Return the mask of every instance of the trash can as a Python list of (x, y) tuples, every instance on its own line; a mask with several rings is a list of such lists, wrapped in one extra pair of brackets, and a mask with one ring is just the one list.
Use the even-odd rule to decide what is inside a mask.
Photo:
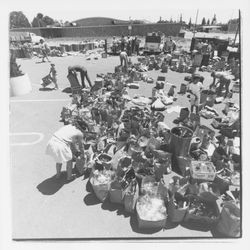
[(184, 127), (174, 127), (171, 131), (170, 147), (174, 156), (181, 156), (186, 157), (189, 155), (189, 151), (191, 140), (192, 140), (193, 132), (191, 129)]

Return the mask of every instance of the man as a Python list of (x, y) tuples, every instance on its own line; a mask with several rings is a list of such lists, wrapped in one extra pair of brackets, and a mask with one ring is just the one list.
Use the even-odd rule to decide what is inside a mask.
[(81, 76), (81, 81), (83, 89), (84, 88), (86, 88), (85, 81), (85, 77), (87, 80), (90, 88), (92, 88), (92, 84), (87, 72), (87, 69), (85, 67), (78, 65), (73, 65), (75, 66), (70, 66), (68, 67), (68, 71), (69, 75), (71, 73), (75, 74), (73, 73), (79, 72)]
[(45, 61), (44, 59), (46, 58), (49, 63), (50, 61), (48, 58), (49, 48), (47, 44), (48, 43), (45, 43), (43, 39), (40, 39), (40, 48), (42, 53), (43, 59), (42, 57), (42, 62), (46, 62)]
[(127, 71), (128, 65), (128, 56), (125, 50), (123, 50), (120, 54), (120, 65), (123, 66), (123, 61), (124, 63), (125, 68)]

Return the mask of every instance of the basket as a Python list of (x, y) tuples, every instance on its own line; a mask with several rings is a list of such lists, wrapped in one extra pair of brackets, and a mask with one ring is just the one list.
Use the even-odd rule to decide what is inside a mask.
[(137, 218), (138, 224), (139, 229), (149, 229), (158, 228), (156, 229), (164, 228), (166, 224), (167, 215), (164, 219), (161, 220), (153, 221), (142, 219), (142, 217), (140, 213), (140, 210), (138, 208), (138, 202), (136, 205)]
[(176, 222), (179, 223), (183, 221), (185, 216), (187, 212), (187, 208), (176, 208), (174, 202), (173, 198), (171, 198), (167, 205), (168, 213), (168, 217), (172, 222)]
[(95, 185), (93, 182), (93, 177), (91, 177), (90, 180), (90, 182), (92, 186), (94, 192), (97, 198), (102, 202), (104, 202), (108, 196), (110, 188), (110, 183), (105, 184), (101, 184)]
[[(127, 192), (125, 189), (124, 199), (123, 199), (125, 211), (130, 213), (134, 211), (138, 197), (139, 197), (139, 188), (138, 184), (136, 184), (135, 191), (134, 193)], [(128, 191), (128, 188), (127, 189)]]

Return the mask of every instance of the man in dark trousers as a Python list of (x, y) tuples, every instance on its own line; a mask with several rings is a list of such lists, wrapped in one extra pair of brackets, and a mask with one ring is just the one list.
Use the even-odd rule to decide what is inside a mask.
[(86, 88), (85, 81), (85, 76), (87, 80), (90, 88), (92, 88), (92, 84), (87, 72), (87, 69), (84, 67), (79, 65), (75, 65), (73, 66), (69, 66), (68, 68), (68, 72), (69, 74), (72, 73), (80, 72), (81, 78), (82, 87), (85, 88)]

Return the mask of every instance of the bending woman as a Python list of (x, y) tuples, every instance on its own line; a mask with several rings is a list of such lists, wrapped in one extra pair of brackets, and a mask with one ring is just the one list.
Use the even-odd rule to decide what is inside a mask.
[[(72, 161), (73, 155), (71, 147), (77, 144), (79, 145), (80, 153), (84, 154), (83, 138), (83, 134), (86, 129), (86, 125), (84, 121), (74, 121), (73, 123), (65, 126), (56, 131), (48, 143), (46, 149), (46, 154), (50, 155), (55, 160), (56, 164), (56, 179), (60, 178), (62, 166), (63, 163), (66, 163), (67, 177), (67, 181), (73, 180), (72, 173)], [(77, 170), (82, 174), (79, 169)]]

